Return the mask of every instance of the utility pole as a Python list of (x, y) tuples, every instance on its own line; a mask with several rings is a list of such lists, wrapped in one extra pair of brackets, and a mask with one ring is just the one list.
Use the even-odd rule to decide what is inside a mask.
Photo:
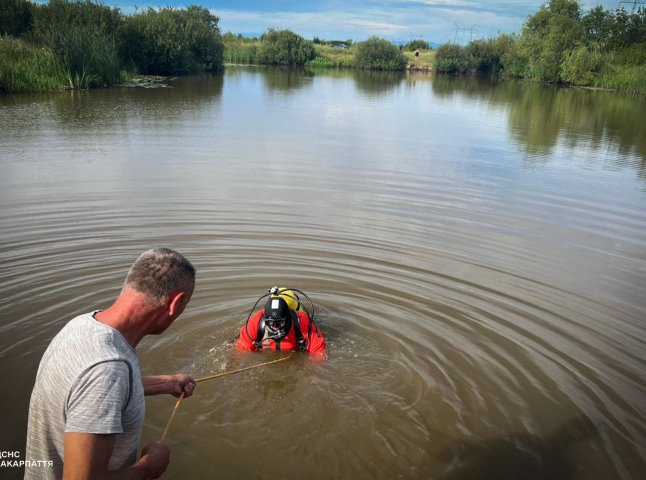
[(623, 0), (619, 2), (620, 8), (622, 4), (632, 4), (632, 13), (636, 10), (638, 5), (641, 6), (643, 5), (646, 6), (646, 2), (637, 0)]
[[(474, 30), (476, 25), (472, 25), (471, 27), (460, 27), (456, 22), (455, 24), (455, 28), (454, 28), (449, 31), (455, 31), (453, 42), (453, 43), (457, 43), (458, 33), (460, 32), (467, 33), (465, 32), (470, 32), (470, 40), (472, 40)], [(459, 37), (462, 39), (462, 36)]]
[(475, 29), (476, 25), (475, 24), (471, 26), (469, 30), (470, 32), (470, 41), (474, 40), (473, 39), (473, 36), (474, 30), (477, 34), (477, 29)]

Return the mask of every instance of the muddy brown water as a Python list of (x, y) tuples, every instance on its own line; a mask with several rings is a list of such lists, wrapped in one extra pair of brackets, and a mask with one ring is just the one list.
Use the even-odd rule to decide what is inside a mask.
[[(161, 245), (181, 250), (198, 268), (198, 287), (186, 312), (163, 336), (146, 338), (138, 349), (144, 373), (186, 372), (201, 377), (277, 357), (236, 352), (231, 343), (257, 297), (274, 285), (300, 288), (310, 295), (329, 346), (329, 359), (320, 363), (301, 355), (274, 365), (201, 384), (193, 397), (183, 403), (168, 435), (173, 457), (165, 478), (178, 479), (573, 479), (640, 479), (646, 470), (646, 101), (611, 93), (560, 89), (524, 83), (497, 83), (413, 74), (324, 73), (229, 67), (224, 75), (179, 78), (163, 89), (118, 88), (68, 94), (0, 96), (0, 376), (2, 380), (0, 450), (24, 452), (28, 400), (40, 357), (52, 337), (74, 315), (107, 306), (117, 294), (127, 267), (144, 248)], [(171, 398), (148, 398), (143, 443), (159, 438), (175, 401)], [(21, 478), (20, 469), (2, 468), (0, 478)]]

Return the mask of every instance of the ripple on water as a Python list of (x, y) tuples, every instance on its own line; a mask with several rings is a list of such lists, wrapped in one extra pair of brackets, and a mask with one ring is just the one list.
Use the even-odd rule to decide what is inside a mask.
[[(105, 133), (74, 145), (92, 143), (93, 165), (81, 163), (62, 134), (52, 146), (56, 166), (46, 173), (20, 163), (32, 152), (45, 152), (47, 145), (35, 142), (26, 150), (7, 150), (21, 161), (10, 164), (16, 184), (2, 190), (0, 269), (0, 355), (4, 374), (22, 378), (21, 390), (2, 399), (2, 406), (24, 405), (42, 349), (73, 314), (106, 306), (118, 292), (126, 269), (139, 252), (153, 245), (168, 245), (185, 253), (198, 268), (198, 287), (188, 310), (165, 336), (146, 338), (139, 348), (144, 372), (185, 371), (197, 376), (227, 371), (275, 357), (236, 352), (233, 342), (255, 299), (274, 284), (299, 288), (312, 296), (330, 351), (323, 363), (301, 355), (282, 363), (201, 384), (195, 397), (184, 402), (170, 433), (174, 454), (170, 475), (208, 478), (225, 473), (232, 477), (331, 478), (637, 478), (646, 457), (644, 285), (646, 281), (646, 220), (642, 201), (620, 196), (600, 177), (559, 165), (522, 168), (514, 163), (518, 151), (505, 145), (484, 145), (488, 158), (480, 159), (462, 145), (438, 151), (449, 139), (420, 139), (410, 151), (387, 135), (362, 149), (360, 140), (343, 131), (326, 130), (312, 144), (292, 142), (279, 131), (271, 141), (237, 134), (218, 115), (228, 104), (215, 99), (202, 111), (198, 100), (187, 104), (192, 118), (184, 132), (181, 112), (167, 113), (163, 105), (148, 106), (139, 96), (129, 105), (133, 131), (144, 127), (142, 142), (129, 134), (125, 146), (113, 134), (121, 131), (119, 110), (109, 110)], [(174, 402), (154, 397), (149, 402), (144, 439), (158, 439)], [(49, 109), (21, 106), (25, 114), (47, 131)], [(378, 94), (359, 107), (378, 116)], [(110, 164), (122, 152), (128, 159), (121, 174)], [(176, 169), (177, 158), (166, 151), (168, 144), (186, 160)], [(156, 141), (165, 146), (160, 159), (150, 153)], [(244, 146), (227, 143), (229, 137), (250, 142)], [(479, 108), (481, 101), (456, 108)], [(306, 108), (297, 101), (289, 108)]]

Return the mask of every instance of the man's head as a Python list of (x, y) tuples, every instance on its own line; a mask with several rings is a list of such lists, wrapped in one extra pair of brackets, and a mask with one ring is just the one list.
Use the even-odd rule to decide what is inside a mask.
[(163, 332), (184, 310), (192, 295), (195, 284), (195, 269), (189, 261), (179, 253), (167, 248), (150, 249), (140, 255), (130, 269), (125, 281), (124, 290), (134, 290), (144, 297), (151, 310), (157, 312), (154, 316), (159, 318), (154, 327), (150, 332), (155, 334)]
[(289, 324), (290, 316), (290, 309), (285, 299), (278, 297), (272, 297), (265, 303), (264, 316), (264, 322), (272, 338), (278, 339), (282, 338), (286, 335)]
[(151, 303), (164, 303), (174, 292), (183, 291), (187, 293), (192, 293), (195, 282), (195, 269), (189, 261), (179, 253), (167, 248), (149, 249), (141, 254), (131, 267), (126, 278), (125, 287), (133, 289), (145, 295)]

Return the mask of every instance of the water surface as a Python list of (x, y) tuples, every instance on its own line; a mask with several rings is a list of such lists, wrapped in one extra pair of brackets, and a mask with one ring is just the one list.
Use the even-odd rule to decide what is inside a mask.
[[(0, 374), (3, 388), (0, 450), (24, 450), (28, 401), (39, 359), (52, 337), (74, 315), (110, 305), (133, 258), (151, 246), (168, 246), (183, 252), (198, 268), (198, 287), (186, 313), (164, 336), (146, 338), (138, 349), (144, 373), (184, 372), (200, 377), (277, 357), (235, 352), (232, 342), (255, 300), (273, 285), (300, 288), (316, 302), (318, 323), (328, 339), (329, 358), (321, 363), (300, 355), (286, 362), (203, 384), (182, 406), (169, 434), (173, 460), (165, 478), (207, 478), (545, 479), (639, 479), (646, 468), (646, 147), (645, 100), (610, 93), (430, 76), (347, 72), (327, 73), (229, 67), (223, 76), (179, 78), (163, 89), (116, 88), (62, 95), (0, 96)], [(170, 398), (148, 398), (144, 442), (158, 439), (175, 402)], [(19, 470), (4, 470), (2, 477), (21, 478)]]

